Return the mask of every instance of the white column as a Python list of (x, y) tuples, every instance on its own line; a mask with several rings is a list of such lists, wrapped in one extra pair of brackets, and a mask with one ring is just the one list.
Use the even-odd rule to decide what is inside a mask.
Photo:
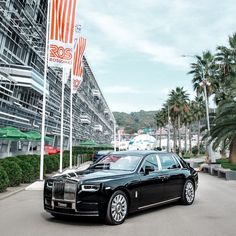
[[(71, 140), (69, 140), (70, 146), (70, 170), (72, 167), (72, 155), (73, 139), (73, 92), (72, 94), (73, 90), (73, 82), (72, 75), (73, 77), (73, 72), (72, 70), (71, 72), (71, 85), (70, 100), (70, 135), (69, 139)], [(73, 66), (72, 69), (73, 70)]]
[(41, 137), (41, 146), (40, 165), (40, 180), (43, 180), (43, 175), (44, 157), (44, 149), (45, 141), (44, 143), (45, 131), (45, 119), (46, 105), (46, 101), (47, 81), (47, 76), (48, 58), (48, 43), (49, 25), (50, 7), (51, 2), (52, 1), (48, 0), (47, 15), (47, 22), (46, 37), (45, 52), (44, 71), (44, 75), (43, 94), (43, 103), (42, 118)]
[(59, 170), (60, 174), (62, 172), (63, 164), (63, 151), (64, 147), (63, 149), (64, 133), (64, 88), (65, 86), (64, 81), (65, 73), (65, 69), (63, 68), (62, 84), (62, 88), (61, 105), (61, 124), (60, 141), (60, 163)]

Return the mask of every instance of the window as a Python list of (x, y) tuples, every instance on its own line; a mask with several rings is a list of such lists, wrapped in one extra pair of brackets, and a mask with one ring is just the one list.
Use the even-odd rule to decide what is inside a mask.
[(150, 154), (152, 155), (148, 155), (145, 159), (143, 163), (141, 168), (141, 172), (144, 172), (146, 166), (153, 166), (154, 168), (154, 170), (155, 172), (159, 170), (157, 159), (157, 156), (154, 154)]
[(172, 155), (168, 154), (159, 154), (160, 161), (162, 166), (162, 169), (170, 169), (181, 168), (180, 164), (177, 161)]

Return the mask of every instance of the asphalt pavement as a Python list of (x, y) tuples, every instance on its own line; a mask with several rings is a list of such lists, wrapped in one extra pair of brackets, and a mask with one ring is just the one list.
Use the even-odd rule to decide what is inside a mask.
[(104, 224), (102, 220), (87, 218), (82, 218), (70, 220), (57, 220), (43, 210), (42, 190), (21, 191), (7, 198), (0, 200), (0, 236), (52, 236), (57, 235), (82, 236), (97, 235), (95, 236), (118, 235), (126, 235), (130, 236), (147, 235), (173, 236), (177, 235), (186, 236), (198, 235), (205, 236), (236, 236), (236, 227), (235, 223), (236, 215), (236, 181), (228, 181), (206, 174), (200, 173), (199, 187), (194, 204), (190, 206), (184, 206), (176, 204), (172, 204), (130, 215), (127, 219), (124, 224), (117, 226), (109, 226)]

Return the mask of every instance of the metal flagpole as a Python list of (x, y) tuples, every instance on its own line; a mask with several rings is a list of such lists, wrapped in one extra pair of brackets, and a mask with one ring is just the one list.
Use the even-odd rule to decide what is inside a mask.
[(43, 180), (43, 176), (44, 158), (44, 149), (45, 141), (44, 143), (45, 131), (45, 122), (46, 104), (46, 96), (47, 82), (46, 84), (47, 77), (48, 59), (48, 47), (49, 29), (49, 25), (50, 7), (51, 2), (52, 1), (48, 0), (47, 13), (47, 18), (46, 37), (45, 53), (44, 72), (44, 76), (43, 95), (43, 100), (42, 115), (41, 140), (41, 146), (40, 165), (40, 180)]
[(116, 124), (114, 119), (114, 151), (116, 151)]
[(64, 137), (63, 133), (64, 129), (64, 91), (65, 83), (64, 85), (65, 77), (65, 68), (63, 68), (62, 83), (62, 89), (61, 106), (61, 125), (60, 142), (60, 165), (59, 170), (60, 174), (62, 172), (63, 156), (63, 141)]
[(73, 92), (72, 94), (73, 90), (73, 60), (72, 62), (71, 77), (71, 84), (70, 99), (70, 170), (72, 167), (72, 155), (73, 139), (73, 116), (72, 118), (73, 114)]

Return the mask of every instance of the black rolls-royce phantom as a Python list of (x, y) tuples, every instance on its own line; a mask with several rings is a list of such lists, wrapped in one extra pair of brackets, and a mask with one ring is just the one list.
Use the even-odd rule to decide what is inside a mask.
[(44, 209), (56, 217), (62, 215), (85, 216), (97, 216), (105, 218), (106, 222), (110, 224), (119, 224), (123, 223), (128, 213), (143, 210), (148, 208), (175, 201), (180, 201), (185, 205), (191, 205), (194, 200), (196, 191), (198, 184), (198, 173), (193, 169), (181, 158), (173, 153), (169, 153), (153, 151), (125, 151), (123, 152), (116, 152), (106, 156), (98, 162), (92, 165), (87, 169), (83, 171), (74, 170), (66, 174), (63, 174), (47, 179), (44, 186)]

